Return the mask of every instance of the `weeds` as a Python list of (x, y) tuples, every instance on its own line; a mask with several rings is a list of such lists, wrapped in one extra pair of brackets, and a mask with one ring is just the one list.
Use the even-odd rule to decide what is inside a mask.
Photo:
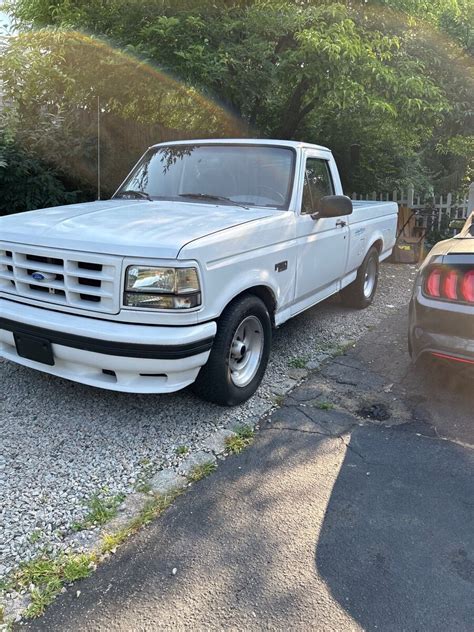
[[(28, 589), (31, 602), (25, 613), (25, 618), (34, 618), (43, 614), (47, 606), (53, 601), (64, 585), (88, 577), (100, 560), (101, 555), (112, 551), (127, 538), (160, 514), (181, 494), (183, 490), (177, 490), (165, 496), (157, 496), (150, 501), (138, 516), (129, 523), (125, 528), (114, 534), (107, 534), (103, 536), (100, 552), (62, 554), (54, 559), (43, 557), (24, 564), (13, 578), (13, 585), (16, 590)], [(2, 615), (0, 611), (0, 622)]]
[(87, 577), (95, 567), (97, 560), (97, 553), (84, 553), (82, 554), (62, 554), (55, 559), (45, 558), (36, 559), (21, 566), (14, 579), (17, 589), (29, 589), (31, 602), (25, 613), (26, 618), (32, 618), (40, 616), (61, 590), (64, 584), (72, 582)]
[(191, 482), (196, 482), (206, 477), (216, 470), (217, 465), (213, 461), (209, 461), (199, 465), (195, 466), (192, 470), (187, 476), (188, 480)]
[[(19, 591), (28, 590), (31, 601), (23, 616), (30, 619), (42, 615), (47, 607), (61, 591), (64, 585), (88, 577), (96, 567), (103, 555), (114, 551), (124, 540), (144, 526), (148, 524), (170, 506), (173, 501), (185, 490), (177, 489), (163, 496), (157, 495), (153, 497), (136, 518), (132, 519), (128, 525), (118, 532), (104, 535), (102, 539), (100, 550), (87, 553), (62, 553), (55, 558), (41, 557), (24, 564), (20, 568), (8, 583), (4, 582), (3, 589)], [(101, 524), (115, 515), (118, 505), (124, 498), (120, 495), (104, 500), (95, 495), (89, 503), (89, 513), (86, 519), (94, 524)], [(215, 469), (215, 464), (209, 463), (200, 467), (193, 480), (198, 480)], [(3, 624), (4, 608), (0, 605), (0, 624)]]
[(84, 553), (68, 557), (65, 561), (63, 568), (63, 576), (65, 581), (72, 582), (87, 577), (94, 568), (95, 566), (95, 556)]
[(335, 357), (339, 356), (344, 355), (346, 351), (354, 345), (354, 341), (346, 341), (346, 342), (336, 345), (333, 349), (331, 354)]
[(322, 402), (317, 402), (315, 405), (315, 407), (321, 410), (331, 410), (335, 408), (334, 404), (329, 402), (321, 401)]
[(227, 450), (233, 454), (238, 454), (252, 443), (254, 439), (254, 429), (250, 426), (243, 426), (235, 429), (235, 436), (229, 437), (225, 441)]
[(279, 407), (282, 406), (283, 403), (285, 399), (285, 396), (280, 394), (274, 396), (273, 399), (274, 404)]
[(151, 485), (149, 482), (145, 481), (139, 481), (135, 487), (135, 491), (139, 492), (140, 493), (149, 494), (152, 489)]
[(106, 498), (102, 498), (99, 494), (95, 494), (88, 502), (88, 512), (84, 519), (80, 522), (76, 522), (72, 524), (72, 531), (79, 531), (99, 525), (104, 524), (114, 517), (116, 516), (118, 507), (125, 497), (125, 494), (119, 494)]
[[(9, 581), (8, 589), (20, 592), (27, 591), (31, 601), (23, 616), (28, 619), (34, 618), (42, 615), (47, 607), (63, 589), (64, 585), (88, 577), (105, 555), (113, 551), (130, 536), (165, 511), (184, 490), (177, 489), (165, 495), (155, 495), (136, 518), (132, 519), (127, 526), (115, 533), (103, 534), (99, 550), (83, 553), (62, 553), (54, 558), (44, 556), (24, 564)], [(88, 513), (82, 522), (74, 523), (75, 530), (85, 529), (106, 523), (116, 515), (118, 507), (125, 497), (121, 494), (105, 498), (96, 493), (88, 502)], [(230, 452), (239, 452), (252, 442), (254, 435), (253, 429), (248, 425), (236, 429), (236, 435), (228, 441), (227, 446)], [(188, 476), (188, 481), (195, 482), (209, 475), (217, 468), (216, 463), (209, 461), (195, 467)], [(138, 482), (137, 491), (147, 492), (151, 489), (147, 482)], [(34, 541), (39, 540), (42, 534), (40, 530), (32, 532), (30, 536)], [(0, 624), (4, 623), (4, 607), (0, 605)], [(187, 446), (180, 446), (182, 454), (188, 452)], [(8, 587), (5, 582), (3, 588)], [(108, 490), (102, 490), (103, 494)]]
[(13, 585), (11, 579), (7, 578), (4, 578), (0, 580), (0, 593), (9, 592), (13, 589)]
[(25, 613), (25, 618), (35, 618), (43, 614), (46, 608), (54, 599), (61, 589), (61, 582), (51, 582), (41, 588), (33, 588), (30, 593), (31, 602)]
[(103, 553), (113, 552), (121, 543), (131, 535), (136, 532), (142, 527), (148, 524), (170, 506), (175, 499), (184, 491), (182, 490), (176, 490), (164, 496), (159, 495), (152, 499), (144, 508), (137, 517), (132, 520), (126, 527), (115, 533), (103, 535), (101, 551)]
[(181, 445), (176, 448), (176, 453), (178, 456), (182, 456), (187, 454), (190, 450), (191, 449), (187, 446), (185, 445)]
[(308, 361), (308, 359), (305, 355), (300, 357), (295, 357), (291, 358), (288, 362), (288, 366), (291, 368), (305, 368)]
[(329, 356), (336, 357), (342, 355), (350, 348), (354, 345), (354, 340), (347, 340), (343, 342), (338, 344), (330, 342), (326, 343), (318, 344), (315, 350), (319, 353), (325, 354)]
[(31, 584), (36, 585), (47, 584), (57, 578), (59, 561), (56, 562), (47, 558), (38, 558), (21, 566), (17, 578), (18, 583), (23, 586), (27, 586)]
[(37, 543), (41, 538), (43, 534), (43, 532), (42, 531), (37, 529), (32, 532), (31, 533), (28, 538), (31, 543)]

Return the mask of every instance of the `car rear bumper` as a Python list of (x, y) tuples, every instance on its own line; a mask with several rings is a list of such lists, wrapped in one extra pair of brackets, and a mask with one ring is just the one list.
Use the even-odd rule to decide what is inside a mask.
[[(97, 387), (124, 392), (145, 393), (163, 393), (176, 391), (185, 387), (195, 380), (201, 367), (207, 362), (217, 325), (213, 322), (190, 326), (175, 327), (118, 323), (56, 312), (18, 303), (0, 298), (0, 356), (19, 364), (61, 377)], [(31, 336), (51, 342), (54, 359), (53, 367), (21, 356), (16, 349), (14, 334)]]
[(451, 303), (425, 298), (419, 288), (415, 293), (410, 304), (409, 327), (409, 344), (412, 358), (415, 362), (423, 355), (428, 354), (468, 363), (474, 363), (474, 306)]

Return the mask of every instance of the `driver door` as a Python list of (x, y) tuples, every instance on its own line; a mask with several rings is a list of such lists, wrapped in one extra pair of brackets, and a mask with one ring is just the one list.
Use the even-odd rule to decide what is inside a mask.
[(314, 219), (310, 216), (317, 211), (319, 202), (322, 197), (336, 194), (327, 153), (307, 153), (304, 169), (304, 183), (300, 213), (297, 217), (297, 227), (298, 259), (296, 281), (295, 314), (339, 291), (341, 284), (341, 279), (345, 273), (348, 251), (348, 216)]

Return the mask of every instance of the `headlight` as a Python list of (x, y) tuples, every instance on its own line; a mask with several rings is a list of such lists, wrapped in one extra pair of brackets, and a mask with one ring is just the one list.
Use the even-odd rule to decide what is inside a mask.
[(124, 304), (133, 307), (163, 309), (188, 309), (201, 305), (201, 298), (199, 280), (196, 268), (177, 268), (159, 267), (131, 266), (126, 269)]

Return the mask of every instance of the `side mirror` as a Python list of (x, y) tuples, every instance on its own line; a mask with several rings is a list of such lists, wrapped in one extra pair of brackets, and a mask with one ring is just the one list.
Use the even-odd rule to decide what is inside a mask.
[(332, 195), (321, 198), (319, 206), (319, 210), (311, 215), (313, 219), (337, 217), (340, 216), (352, 214), (353, 210), (352, 200), (348, 197), (343, 195)]

